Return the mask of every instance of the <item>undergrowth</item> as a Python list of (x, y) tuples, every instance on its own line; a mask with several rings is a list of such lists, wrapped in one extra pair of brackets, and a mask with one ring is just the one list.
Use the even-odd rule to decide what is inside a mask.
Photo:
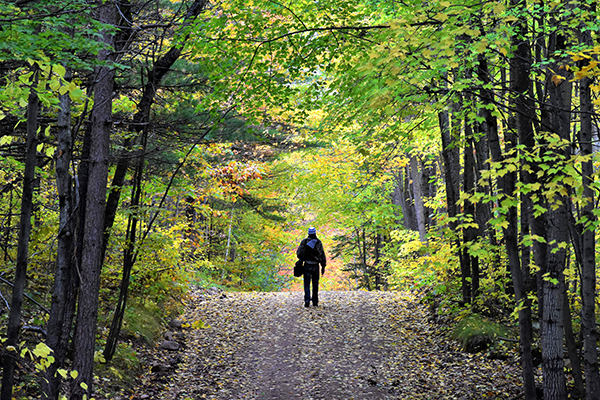
[(452, 338), (460, 342), (466, 352), (477, 352), (486, 350), (497, 343), (498, 337), (505, 337), (508, 333), (508, 329), (500, 324), (482, 317), (476, 313), (470, 313), (459, 320), (452, 330)]

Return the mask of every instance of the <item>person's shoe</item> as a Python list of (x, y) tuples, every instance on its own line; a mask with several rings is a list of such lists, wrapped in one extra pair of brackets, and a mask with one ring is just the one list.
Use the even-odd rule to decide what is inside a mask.
[(315, 307), (318, 307), (318, 303), (313, 303), (314, 308)]
[(310, 308), (310, 302), (305, 302), (304, 306), (308, 308), (309, 306)]

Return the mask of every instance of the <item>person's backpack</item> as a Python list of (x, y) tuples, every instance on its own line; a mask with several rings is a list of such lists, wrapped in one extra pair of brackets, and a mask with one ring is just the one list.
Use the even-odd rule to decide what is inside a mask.
[(303, 241), (299, 247), (297, 254), (298, 258), (306, 261), (310, 256), (318, 261), (319, 256), (315, 248), (319, 240), (317, 239), (307, 239)]

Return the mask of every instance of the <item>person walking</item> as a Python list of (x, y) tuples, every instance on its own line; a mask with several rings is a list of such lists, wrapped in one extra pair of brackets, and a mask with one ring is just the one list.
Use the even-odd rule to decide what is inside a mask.
[[(297, 257), (304, 262), (304, 290), (305, 294), (304, 299), (304, 306), (309, 308), (312, 299), (313, 306), (317, 307), (318, 303), (319, 269), (319, 263), (321, 266), (321, 274), (324, 274), (326, 265), (326, 258), (322, 243), (316, 236), (316, 230), (313, 226), (308, 229), (308, 237), (302, 240), (297, 250)], [(312, 297), (311, 295), (310, 286), (312, 282)]]

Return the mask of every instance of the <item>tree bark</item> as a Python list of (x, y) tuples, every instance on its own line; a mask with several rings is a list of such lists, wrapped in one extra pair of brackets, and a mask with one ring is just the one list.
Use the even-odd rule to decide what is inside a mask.
[(463, 302), (467, 302), (470, 295), (470, 287), (466, 278), (470, 276), (470, 270), (461, 250), (461, 241), (457, 231), (457, 222), (455, 219), (458, 213), (459, 185), (460, 158), (458, 143), (459, 137), (453, 135), (450, 126), (449, 112), (443, 111), (438, 114), (439, 124), (442, 142), (442, 157), (444, 161), (444, 171), (448, 216), (451, 220), (448, 224), (449, 229), (453, 238), (460, 264), (461, 272), (461, 282)]
[[(524, 400), (537, 400), (534, 377), (533, 361), (531, 351), (531, 347), (533, 339), (530, 301), (527, 296), (525, 284), (526, 280), (519, 257), (519, 251), (517, 233), (517, 212), (516, 207), (510, 207), (507, 217), (509, 224), (504, 233), (506, 246), (515, 294), (515, 299), (519, 308), (519, 323), (522, 370), (524, 385)], [(516, 113), (515, 126), (520, 144), (526, 147), (525, 152), (533, 149), (534, 140), (533, 135), (533, 126), (534, 106), (528, 95), (531, 84), (530, 72), (532, 60), (527, 34), (527, 22), (521, 22), (515, 27), (516, 31), (512, 39), (512, 43), (516, 50), (510, 61), (510, 69), (511, 91), (515, 94), (512, 106)], [(513, 173), (499, 179), (499, 186), (506, 196), (513, 196), (517, 175)], [(527, 5), (526, 0), (511, 0), (510, 4), (512, 8), (522, 13), (526, 13)], [(497, 137), (490, 140), (492, 158), (496, 161), (500, 149)], [(515, 134), (510, 133), (509, 145), (516, 142)], [(525, 183), (531, 180), (531, 176), (525, 172)], [(509, 126), (509, 132), (513, 128)]]
[[(86, 394), (89, 399), (92, 392), (95, 343), (98, 310), (99, 280), (102, 265), (103, 249), (103, 233), (108, 171), (109, 143), (112, 126), (112, 96), (115, 72), (111, 64), (96, 68), (96, 80), (94, 88), (94, 105), (91, 115), (89, 170), (89, 179), (87, 187), (85, 219), (83, 234), (83, 243), (80, 273), (81, 278), (74, 346), (73, 368), (78, 371), (78, 377), (72, 382), (70, 399), (81, 400)], [(118, 12), (113, 2), (106, 2), (97, 8), (97, 19), (103, 23), (114, 24), (118, 21)], [(98, 60), (106, 62), (113, 58), (109, 48), (114, 46), (114, 33), (103, 32), (102, 37), (103, 44), (110, 47), (99, 51)]]
[[(598, 362), (596, 318), (595, 309), (596, 277), (596, 269), (595, 256), (596, 252), (594, 224), (596, 220), (594, 213), (595, 196), (593, 187), (594, 179), (594, 168), (592, 159), (593, 151), (592, 122), (593, 106), (590, 86), (592, 82), (590, 78), (584, 77), (580, 83), (580, 115), (581, 123), (579, 137), (580, 152), (583, 157), (590, 157), (582, 165), (583, 196), (586, 202), (582, 208), (582, 219), (586, 221), (584, 225), (581, 240), (582, 298), (583, 302), (582, 309), (582, 330), (584, 346), (583, 363), (586, 379), (586, 399), (591, 400), (600, 399), (600, 378)], [(590, 31), (581, 30), (580, 41), (587, 46), (593, 47)]]
[[(60, 107), (57, 118), (57, 123), (56, 178), (59, 203), (59, 231), (57, 239), (57, 257), (51, 308), (47, 328), (47, 345), (54, 350), (53, 356), (55, 360), (45, 372), (45, 380), (43, 384), (43, 394), (45, 399), (57, 399), (61, 377), (55, 371), (63, 365), (66, 355), (75, 307), (74, 288), (75, 271), (74, 244), (76, 221), (74, 213), (73, 183), (69, 169), (71, 161), (73, 148), (71, 126), (71, 107), (69, 94), (59, 95)], [(66, 73), (64, 78), (70, 80), (70, 73)]]
[(423, 244), (427, 242), (426, 236), (425, 213), (424, 200), (422, 190), (422, 165), (416, 156), (411, 156), (410, 163), (410, 173), (413, 183), (414, 205), (420, 240)]
[[(541, 328), (542, 365), (544, 393), (544, 399), (554, 400), (565, 399), (567, 395), (563, 353), (563, 292), (564, 280), (563, 273), (566, 263), (566, 249), (560, 245), (568, 243), (568, 232), (567, 201), (567, 197), (557, 193), (554, 198), (546, 201), (546, 222), (547, 230), (544, 236), (547, 244), (545, 264), (539, 262), (536, 254), (536, 264), (543, 268), (542, 291), (543, 298)], [(543, 129), (556, 134), (567, 143), (570, 141), (569, 126), (569, 113), (564, 111), (566, 107), (564, 96), (565, 90), (560, 83), (553, 82), (552, 77), (558, 69), (556, 64), (552, 63), (547, 69), (546, 88), (548, 102), (542, 106), (541, 119)], [(569, 147), (548, 147), (545, 151), (545, 157), (553, 157), (559, 164), (566, 161), (569, 156)], [(551, 55), (556, 49), (563, 48), (558, 33), (550, 34), (549, 51)], [(551, 182), (558, 173), (550, 173), (542, 182)]]
[[(483, 122), (478, 124), (478, 134), (474, 141), (474, 145), (477, 163), (476, 174), (476, 183), (481, 177), (481, 171), (489, 170), (489, 164), (487, 161), (490, 156), (490, 146), (489, 141), (491, 136), (497, 138), (498, 127), (496, 118), (488, 107), (493, 104), (494, 94), (492, 90), (485, 88), (491, 81), (487, 60), (484, 54), (478, 55), (478, 65), (476, 69), (476, 74), (478, 78), (482, 83), (482, 87), (480, 90), (480, 99), (484, 106), (480, 108), (479, 113), (483, 118)], [(493, 230), (489, 224), (492, 215), (490, 203), (483, 203), (481, 202), (477, 204), (477, 222), (481, 232), (485, 232), (488, 237), (491, 244), (495, 246), (497, 241)], [(482, 188), (478, 185), (477, 190), (489, 194), (489, 187), (486, 186)]]
[(574, 382), (574, 386), (571, 394), (571, 398), (580, 399), (585, 397), (585, 392), (582, 372), (581, 367), (581, 361), (578, 352), (575, 336), (573, 330), (567, 287), (565, 285), (563, 274), (563, 306), (564, 310), (563, 317), (564, 333), (565, 343), (570, 361), (571, 361), (572, 373)]
[(418, 227), (415, 210), (415, 206), (412, 200), (411, 192), (410, 175), (410, 165), (403, 169), (405, 173), (400, 172), (398, 176), (399, 182), (399, 193), (401, 197), (401, 203), (404, 221), (404, 227), (409, 230), (418, 231)]
[[(463, 228), (463, 242), (464, 246), (463, 255), (464, 262), (463, 285), (467, 285), (467, 289), (463, 287), (463, 302), (470, 304), (476, 299), (479, 288), (479, 262), (478, 258), (470, 255), (468, 247), (476, 241), (479, 236), (478, 229), (473, 227)], [(464, 165), (463, 190), (466, 195), (475, 195), (475, 163), (474, 150), (472, 144), (473, 138), (470, 124), (466, 124), (465, 129), (466, 144), (464, 150)], [(464, 200), (464, 213), (467, 218), (471, 218), (471, 223), (477, 221), (475, 213), (475, 204), (468, 199)]]
[(39, 105), (39, 100), (35, 89), (37, 81), (37, 71), (34, 71), (32, 86), (28, 100), (27, 115), (27, 130), (25, 167), (24, 171), (18, 246), (13, 289), (7, 329), (7, 339), (5, 343), (5, 348), (12, 346), (15, 350), (7, 352), (3, 357), (3, 366), (1, 400), (12, 400), (14, 378), (15, 358), (19, 357), (18, 345), (21, 320), (22, 305), (27, 277), (28, 257), (28, 250), (31, 228), (31, 220), (33, 209), (33, 195), (35, 180), (35, 170), (37, 163), (36, 154)]

